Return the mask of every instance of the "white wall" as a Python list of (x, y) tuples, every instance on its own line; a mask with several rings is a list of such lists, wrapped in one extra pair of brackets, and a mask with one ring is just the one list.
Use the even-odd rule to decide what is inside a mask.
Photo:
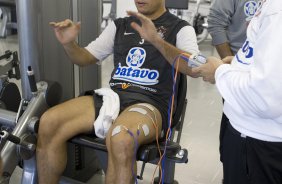
[(135, 8), (134, 0), (117, 0), (117, 17), (122, 17), (127, 16), (126, 12), (127, 10), (131, 10), (136, 11), (136, 6)]

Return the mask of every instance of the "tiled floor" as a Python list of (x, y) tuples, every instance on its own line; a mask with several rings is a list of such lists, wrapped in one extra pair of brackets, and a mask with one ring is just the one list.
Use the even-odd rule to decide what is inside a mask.
[[(181, 142), (181, 145), (189, 150), (189, 160), (188, 164), (177, 164), (175, 178), (181, 184), (220, 184), (222, 179), (222, 167), (219, 159), (218, 144), (218, 139), (220, 120), (222, 108), (221, 99), (214, 85), (209, 84), (204, 82), (200, 79), (196, 79), (188, 78), (188, 89), (187, 96), (189, 101), (187, 109)], [(18, 49), (16, 37), (9, 37), (3, 40), (0, 40), (0, 56), (6, 49), (14, 50)], [(204, 55), (216, 55), (215, 51), (210, 45), (210, 41), (206, 41), (199, 46)], [(144, 180), (138, 183), (150, 183), (155, 166), (147, 164), (144, 176)], [(12, 184), (20, 184), (21, 169), (17, 168), (10, 182)], [(97, 174), (87, 183), (103, 183), (104, 179), (103, 175)], [(110, 72), (102, 72), (103, 86), (107, 85), (108, 77), (104, 75)], [(102, 65), (103, 71), (108, 71), (112, 69), (109, 66), (109, 61)], [(66, 183), (73, 183), (71, 182), (63, 182)]]

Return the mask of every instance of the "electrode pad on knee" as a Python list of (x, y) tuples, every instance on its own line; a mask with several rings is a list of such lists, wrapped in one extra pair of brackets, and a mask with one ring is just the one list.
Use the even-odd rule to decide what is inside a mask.
[(117, 134), (121, 132), (121, 126), (116, 126), (112, 131), (112, 135), (110, 136), (115, 136)]
[[(123, 129), (127, 132), (131, 132), (127, 127), (123, 125), (118, 125), (120, 126), (116, 126), (112, 131), (112, 135), (110, 136), (114, 136), (120, 133)], [(138, 128), (139, 130), (139, 126), (138, 124)]]
[[(123, 126), (116, 126), (112, 131), (111, 137), (112, 136), (114, 136), (118, 134), (122, 131), (122, 128), (127, 131), (129, 131), (129, 129), (127, 127)], [(141, 127), (145, 136), (148, 136), (150, 132), (149, 128), (147, 124), (143, 124), (142, 126), (141, 124)], [(140, 125), (138, 125), (138, 126), (137, 134), (139, 135), (138, 131), (139, 133), (140, 131)]]
[(148, 125), (144, 124), (143, 123), (142, 128), (143, 132), (145, 136), (148, 136), (150, 132)]

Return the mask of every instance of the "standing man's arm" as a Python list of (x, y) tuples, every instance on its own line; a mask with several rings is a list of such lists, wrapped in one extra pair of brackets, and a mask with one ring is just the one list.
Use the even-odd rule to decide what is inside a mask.
[(217, 51), (219, 55), (222, 59), (227, 57), (228, 56), (234, 56), (234, 53), (232, 51), (228, 42), (223, 43), (218, 45), (215, 45)]
[[(220, 93), (227, 103), (232, 104), (233, 107), (244, 114), (251, 116), (254, 114), (263, 118), (282, 119), (282, 113), (281, 109), (282, 105), (282, 87), (281, 76), (282, 66), (280, 54), (282, 46), (282, 42), (278, 38), (282, 30), (282, 26), (280, 23), (282, 16), (282, 11), (275, 14), (270, 12), (269, 15), (264, 17), (256, 34), (250, 33), (251, 38), (247, 40), (248, 46), (248, 50), (241, 50), (237, 53), (239, 58), (235, 57), (231, 64), (225, 64), (220, 60), (213, 57), (208, 58), (208, 63), (194, 69), (202, 75), (205, 81), (215, 82)], [(259, 27), (257, 23), (248, 30), (253, 30)]]
[(234, 54), (231, 49), (229, 41), (227, 35), (227, 31), (228, 27), (231, 23), (231, 20), (233, 15), (235, 11), (235, 4), (234, 0), (215, 0), (212, 5), (210, 9), (210, 12), (208, 16), (208, 31), (212, 37), (212, 43), (216, 48), (221, 58), (224, 58), (228, 56), (233, 56)]
[[(130, 11), (129, 10), (128, 14), (136, 17), (141, 21), (142, 25), (143, 26), (140, 26), (136, 23), (133, 22), (131, 25), (135, 30), (139, 32), (140, 36), (147, 41), (154, 45), (166, 59), (172, 66), (174, 61), (180, 54), (186, 53), (191, 54), (193, 53), (184, 52), (184, 51), (179, 49), (162, 39), (158, 33), (157, 32), (155, 27), (153, 23), (150, 19), (139, 13)], [(181, 59), (180, 60), (179, 66), (179, 70), (182, 74), (183, 73), (192, 77), (197, 77), (197, 73), (192, 72), (192, 68), (188, 66), (187, 62)], [(185, 35), (188, 37), (191, 35)], [(194, 50), (190, 52), (195, 52), (195, 50)], [(192, 54), (197, 54), (198, 53), (194, 53)]]

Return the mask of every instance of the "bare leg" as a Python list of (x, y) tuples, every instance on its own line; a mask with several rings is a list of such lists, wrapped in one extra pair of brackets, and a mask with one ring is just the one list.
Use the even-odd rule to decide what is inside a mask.
[[(144, 115), (138, 112), (128, 112), (133, 107), (141, 107), (135, 105), (129, 107), (124, 111), (121, 114), (116, 120), (111, 130), (118, 126), (124, 127), (128, 128), (129, 131), (133, 133), (133, 137), (125, 128), (122, 128), (122, 131), (117, 134), (112, 136), (112, 131), (109, 132), (107, 138), (108, 147), (110, 147), (109, 154), (111, 161), (107, 167), (111, 169), (110, 171), (115, 173), (115, 175), (112, 174), (106, 175), (107, 181), (115, 181), (115, 184), (129, 184), (134, 183), (134, 178), (132, 172), (136, 177), (136, 164), (133, 158), (135, 157), (134, 148), (135, 150), (137, 145), (133, 138), (137, 138), (138, 146), (155, 140), (156, 136), (156, 129), (153, 124), (152, 119), (154, 120), (158, 127), (158, 134), (161, 130), (161, 116), (158, 110), (155, 107), (155, 111), (157, 121), (155, 121), (154, 113), (148, 109), (144, 107), (141, 108), (145, 109), (147, 111), (147, 115)], [(138, 125), (144, 125), (145, 123), (149, 129), (149, 133), (146, 137), (141, 129), (141, 135), (137, 136)]]
[(65, 168), (67, 160), (66, 145), (67, 140), (74, 136), (78, 134), (83, 133), (89, 132), (93, 130), (93, 125), (95, 114), (94, 108), (93, 97), (91, 96), (85, 96), (76, 98), (54, 107), (45, 112), (41, 118), (39, 130), (38, 134), (37, 157), (37, 163), (39, 179), (39, 184), (57, 184)]
[[(106, 142), (108, 154), (108, 163), (106, 175), (106, 184), (115, 184), (115, 179), (116, 175), (114, 167), (114, 165), (112, 157), (110, 142), (110, 133), (107, 134)], [(108, 131), (111, 132), (113, 128), (114, 127), (110, 127), (112, 128)]]

